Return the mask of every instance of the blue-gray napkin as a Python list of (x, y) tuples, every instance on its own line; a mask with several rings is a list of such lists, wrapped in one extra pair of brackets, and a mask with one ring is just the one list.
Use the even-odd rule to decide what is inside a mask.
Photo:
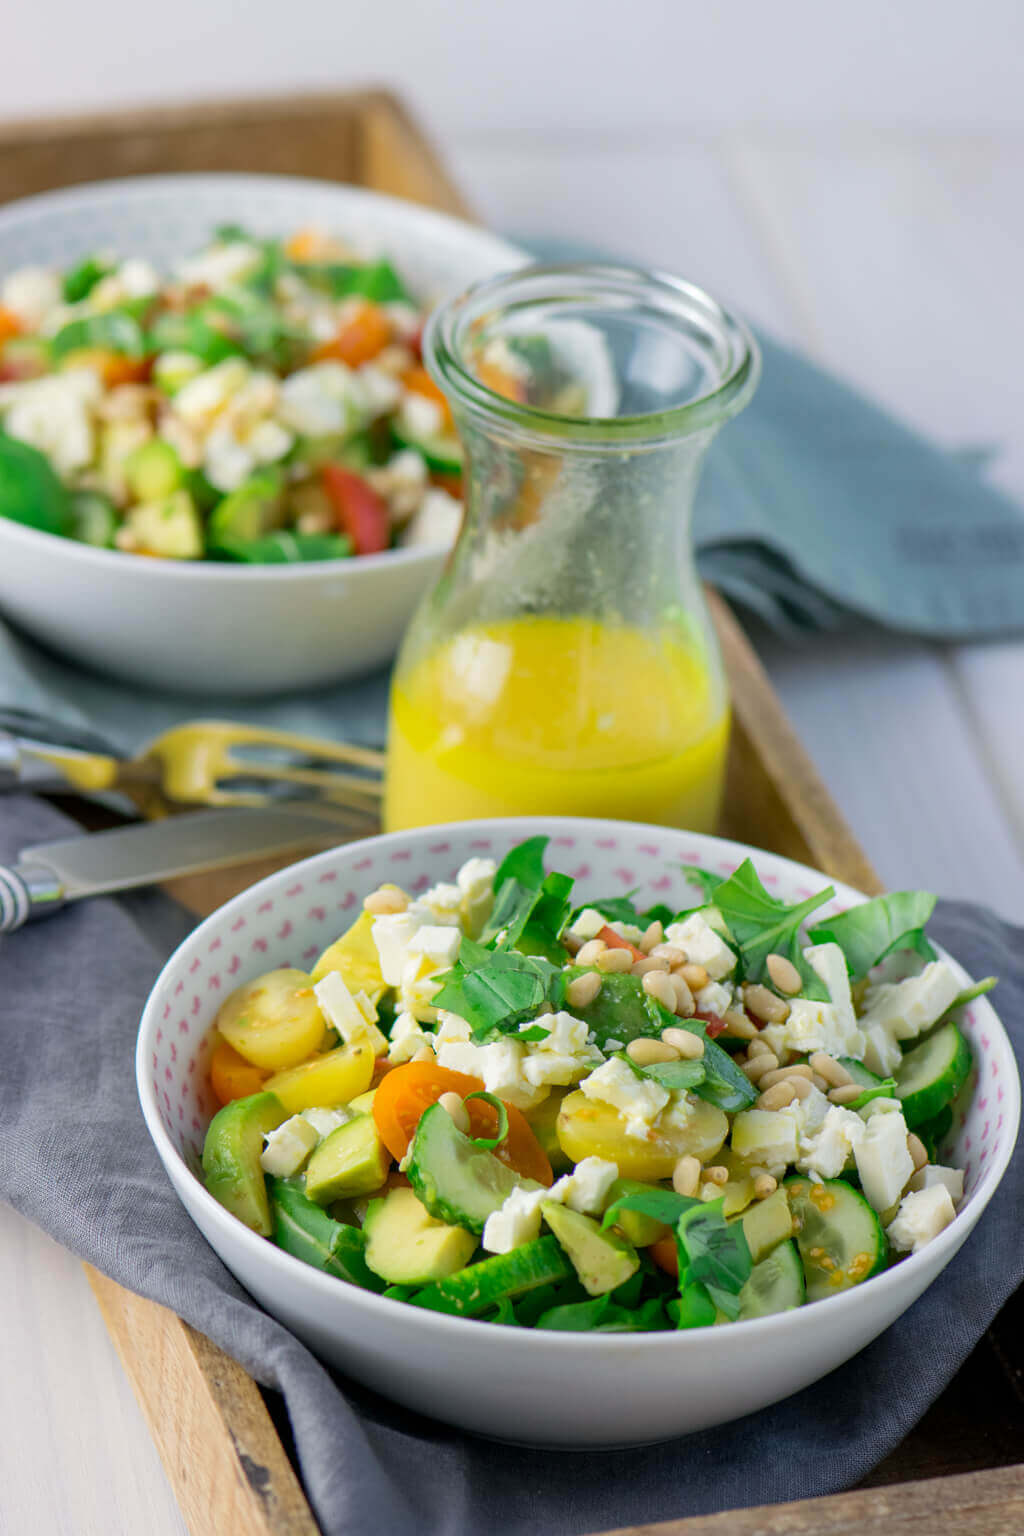
[[(0, 1088), (0, 1195), (61, 1242), (121, 1283), (174, 1309), (242, 1363), (263, 1385), (283, 1392), (306, 1488), (326, 1536), (467, 1536), (499, 1530), (506, 1536), (569, 1536), (724, 1509), (834, 1493), (859, 1480), (894, 1448), (951, 1379), (1024, 1275), (1024, 1163), (1018, 1153), (973, 1236), (925, 1295), (890, 1330), (837, 1373), (798, 1395), (738, 1424), (647, 1448), (571, 1454), (498, 1445), (405, 1412), (333, 1375), (240, 1288), (194, 1227), (166, 1179), (136, 1104), (133, 1064), (135, 1036), (144, 999), (171, 947), (187, 933), (191, 919), (161, 894), (89, 901), (0, 942), (0, 1026), (3, 1030)], [(934, 922), (935, 935), (976, 975), (999, 974), (996, 1002), (1020, 1061), (1024, 1048), (1024, 935), (982, 908), (941, 903)], [(20, 846), (68, 831), (68, 823), (47, 804), (21, 797), (0, 803), (0, 860), (11, 860)], [(566, 1416), (572, 1415), (572, 1382), (566, 1381)]]

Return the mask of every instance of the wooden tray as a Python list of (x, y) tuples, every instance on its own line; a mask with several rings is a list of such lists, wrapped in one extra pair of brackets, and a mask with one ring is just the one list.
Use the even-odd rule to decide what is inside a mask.
[[(299, 174), (359, 183), (467, 217), (469, 212), (432, 149), (399, 103), (383, 90), (358, 93), (240, 102), (56, 120), (0, 128), (0, 202), (75, 182), (154, 172), (236, 170)], [(947, 1391), (901, 1447), (857, 1490), (836, 1497), (693, 1518), (619, 1532), (617, 1536), (838, 1536), (839, 1532), (894, 1533), (917, 1526), (924, 1535), (1009, 1536), (1024, 1531), (1024, 1465), (1019, 1465), (1024, 1424), (1020, 1346), (1022, 1311), (1019, 1301), (1010, 1306)], [(270, 1410), (280, 1411), (241, 1368), (175, 1315), (126, 1291), (86, 1265), (92, 1288), (150, 1426), (192, 1536), (318, 1536), (315, 1522)], [(733, 692), (736, 720), (730, 752), (725, 834), (806, 862), (871, 893), (879, 888), (876, 877), (790, 727), (765, 674), (728, 608), (711, 595)], [(265, 873), (266, 864), (178, 882), (171, 891), (199, 914), (206, 913)]]

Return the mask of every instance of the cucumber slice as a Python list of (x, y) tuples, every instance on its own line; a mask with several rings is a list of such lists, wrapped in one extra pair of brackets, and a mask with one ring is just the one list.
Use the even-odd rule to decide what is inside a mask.
[(479, 1147), (456, 1127), (450, 1115), (437, 1103), (429, 1107), (420, 1118), (413, 1141), (407, 1172), (411, 1184), (421, 1202), (435, 1219), (481, 1233), (488, 1217), (500, 1208), (515, 1188), (541, 1189), (540, 1185), (516, 1174), (489, 1151)]
[(905, 1121), (911, 1130), (930, 1120), (953, 1101), (970, 1075), (972, 1060), (971, 1052), (962, 1033), (953, 1022), (948, 1022), (906, 1054), (896, 1072), (896, 1093), (902, 1102)]
[(422, 455), (429, 470), (435, 473), (457, 475), (462, 473), (464, 466), (464, 453), (461, 442), (454, 434), (423, 438), (415, 437), (399, 425), (397, 421), (391, 421), (392, 433), (398, 447), (414, 449)]
[(740, 1294), (739, 1320), (765, 1316), (793, 1309), (804, 1304), (806, 1300), (806, 1288), (804, 1272), (796, 1245), (792, 1240), (787, 1240), (776, 1247), (767, 1258), (755, 1265)]
[(346, 1281), (378, 1292), (384, 1289), (385, 1282), (369, 1269), (365, 1261), (366, 1238), (359, 1229), (333, 1220), (322, 1208), (306, 1197), (298, 1186), (277, 1178), (270, 1178), (269, 1183), (274, 1240), (278, 1246), (304, 1262)]
[(512, 1299), (561, 1280), (575, 1279), (575, 1270), (556, 1239), (550, 1236), (537, 1239), (504, 1254), (485, 1259), (427, 1287), (413, 1299), (413, 1304), (456, 1315), (477, 1316), (507, 1297)]
[(110, 499), (100, 493), (88, 491), (72, 493), (71, 502), (72, 527), (70, 536), (79, 541), (101, 548), (114, 548), (114, 537), (120, 520)]
[(872, 1072), (861, 1062), (853, 1058), (839, 1057), (838, 1061), (847, 1071), (855, 1084), (865, 1089), (877, 1087), (885, 1080)]
[(805, 1274), (808, 1301), (821, 1300), (860, 1283), (884, 1268), (887, 1261), (888, 1245), (878, 1216), (861, 1194), (843, 1180), (831, 1180), (818, 1183), (794, 1175), (784, 1182), (793, 1215), (796, 1239)]

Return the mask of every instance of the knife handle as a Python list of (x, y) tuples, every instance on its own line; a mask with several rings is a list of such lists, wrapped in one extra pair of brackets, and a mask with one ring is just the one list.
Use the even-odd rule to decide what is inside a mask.
[(29, 921), (55, 912), (63, 906), (65, 897), (63, 886), (53, 871), (42, 865), (20, 864), (16, 866), (0, 866), (0, 934), (13, 932)]

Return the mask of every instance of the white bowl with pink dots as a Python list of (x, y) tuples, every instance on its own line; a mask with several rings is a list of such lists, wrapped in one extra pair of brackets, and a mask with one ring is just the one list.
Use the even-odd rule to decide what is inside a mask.
[[(946, 1162), (966, 1169), (965, 1198), (953, 1223), (921, 1251), (854, 1289), (797, 1311), (703, 1330), (616, 1335), (540, 1332), (445, 1316), (379, 1297), (304, 1264), (244, 1227), (206, 1192), (198, 1172), (204, 1133), (216, 1106), (207, 1083), (207, 1037), (220, 1003), (232, 988), (275, 966), (306, 967), (358, 914), (363, 897), (387, 879), (414, 893), (447, 879), (472, 855), (500, 857), (528, 835), (549, 834), (548, 865), (574, 875), (579, 898), (638, 890), (638, 904), (687, 905), (696, 899), (680, 867), (691, 863), (726, 874), (749, 855), (768, 890), (794, 902), (832, 882), (837, 894), (823, 914), (863, 901), (861, 893), (779, 856), (716, 838), (639, 824), (531, 816), (417, 829), (348, 844), (290, 867), (252, 887), (205, 920), (172, 956), (153, 988), (142, 1019), (137, 1050), (137, 1082), (145, 1120), (172, 1183), (202, 1233), (249, 1292), (327, 1362), (407, 1406), (477, 1432), (517, 1441), (570, 1446), (626, 1445), (667, 1438), (741, 1417), (801, 1389), (842, 1364), (895, 1321), (925, 1290), (967, 1239), (999, 1184), (1015, 1144), (1020, 1114), (1020, 1081), (1009, 1040), (987, 998), (964, 1007), (962, 1022), (975, 1062), (942, 1154)], [(969, 978), (952, 956), (945, 955), (966, 985)]]

